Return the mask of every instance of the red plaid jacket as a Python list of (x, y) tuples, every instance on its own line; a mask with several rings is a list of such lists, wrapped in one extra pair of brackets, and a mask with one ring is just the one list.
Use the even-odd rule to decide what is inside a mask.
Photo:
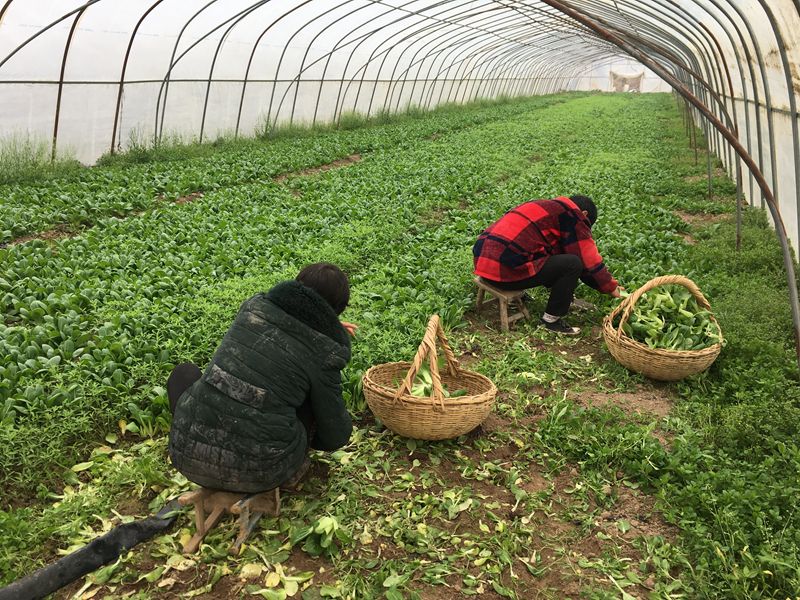
[(569, 198), (558, 197), (551, 200), (529, 201), (509, 211), (482, 233), (473, 247), (475, 274), (490, 281), (513, 282), (533, 277), (551, 256), (561, 254), (573, 254), (580, 258), (585, 268), (580, 279), (603, 293), (611, 293), (619, 285), (605, 266), (592, 237), (589, 221)]

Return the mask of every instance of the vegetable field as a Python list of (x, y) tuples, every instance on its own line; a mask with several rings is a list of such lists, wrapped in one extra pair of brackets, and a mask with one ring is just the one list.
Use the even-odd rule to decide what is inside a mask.
[[(83, 545), (117, 523), (145, 516), (191, 486), (169, 466), (166, 449), (169, 410), (164, 387), (172, 365), (189, 360), (205, 366), (243, 300), (317, 261), (333, 261), (349, 273), (353, 297), (343, 319), (360, 324), (343, 388), (357, 427), (349, 446), (333, 454), (314, 454), (311, 475), (299, 493), (286, 496), (282, 517), (263, 520), (238, 557), (226, 555), (237, 528), (232, 521), (211, 533), (195, 557), (179, 553), (194, 524), (189, 513), (180, 516), (177, 527), (57, 594), (57, 598), (462, 598), (794, 598), (800, 587), (800, 386), (793, 358), (790, 315), (779, 247), (761, 210), (745, 210), (742, 250), (734, 249), (735, 186), (719, 167), (714, 170), (712, 199), (708, 200), (703, 147), (698, 165), (675, 100), (667, 95), (567, 94), (441, 110), (333, 130), (283, 132), (274, 138), (142, 151), (40, 178), (7, 176), (0, 187), (0, 290), (4, 319), (0, 326), (0, 584), (5, 584)], [(480, 231), (506, 210), (527, 199), (578, 193), (594, 197), (600, 211), (594, 234), (610, 270), (630, 292), (656, 275), (680, 272), (697, 283), (712, 305), (727, 344), (710, 371), (676, 384), (654, 384), (616, 364), (603, 346), (599, 324), (614, 304), (583, 285), (577, 295), (597, 306), (571, 315), (583, 333), (576, 339), (556, 339), (527, 321), (501, 335), (497, 315), (474, 315), (471, 246)], [(360, 392), (360, 377), (372, 364), (412, 358), (430, 315), (439, 313), (462, 363), (492, 379), (500, 391), (495, 411), (480, 429), (451, 442), (418, 442), (394, 436), (373, 419)], [(547, 294), (537, 289), (528, 304), (533, 315), (542, 312)], [(699, 337), (707, 323), (686, 323)]]

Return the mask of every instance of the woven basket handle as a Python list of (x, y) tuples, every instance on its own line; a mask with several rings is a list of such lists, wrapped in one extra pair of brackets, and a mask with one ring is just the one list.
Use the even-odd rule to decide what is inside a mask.
[(432, 382), (432, 398), (444, 409), (444, 397), (438, 363), (437, 338), (447, 360), (447, 369), (451, 376), (455, 376), (459, 372), (460, 366), (449, 345), (442, 329), (438, 315), (432, 315), (430, 319), (424, 336), (410, 367), (401, 385), (394, 395), (394, 401), (397, 402), (404, 393), (410, 393), (416, 376), (425, 359), (428, 358)]
[(675, 284), (686, 287), (698, 302), (701, 307), (710, 310), (710, 304), (695, 283), (686, 277), (679, 275), (666, 275), (652, 279), (639, 288), (633, 293), (627, 297), (614, 309), (610, 315), (612, 324), (614, 319), (621, 311), (622, 315), (616, 330), (616, 336), (618, 340), (623, 334), (623, 325), (628, 321), (636, 303), (642, 296), (646, 292), (656, 287)]

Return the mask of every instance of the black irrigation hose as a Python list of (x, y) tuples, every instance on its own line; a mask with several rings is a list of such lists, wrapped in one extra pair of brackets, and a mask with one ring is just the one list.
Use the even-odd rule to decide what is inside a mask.
[(5, 587), (0, 590), (0, 600), (31, 600), (41, 598), (48, 595), (117, 558), (126, 551), (172, 526), (181, 507), (176, 499), (171, 501), (154, 516), (141, 520), (120, 525), (71, 554)]

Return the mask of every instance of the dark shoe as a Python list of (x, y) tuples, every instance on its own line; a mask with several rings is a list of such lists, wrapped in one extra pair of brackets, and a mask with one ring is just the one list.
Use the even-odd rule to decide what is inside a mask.
[(541, 325), (550, 331), (563, 335), (575, 336), (580, 334), (580, 328), (567, 326), (560, 317), (557, 321), (550, 323), (541, 318), (540, 321)]

